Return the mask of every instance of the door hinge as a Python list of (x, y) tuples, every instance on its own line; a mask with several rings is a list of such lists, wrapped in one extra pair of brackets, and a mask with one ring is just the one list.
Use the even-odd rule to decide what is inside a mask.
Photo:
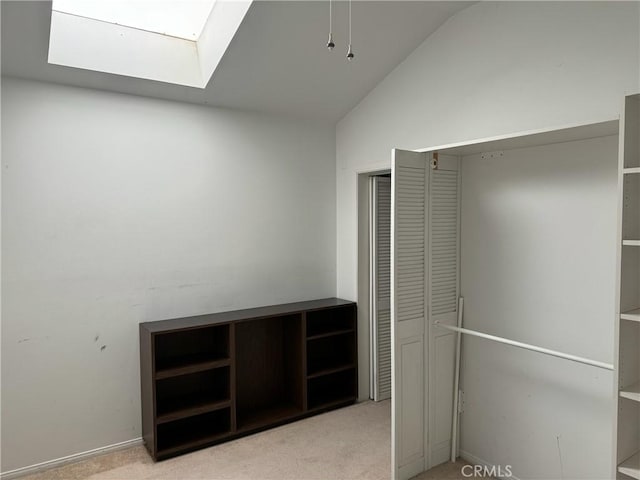
[(437, 170), (438, 168), (438, 152), (433, 152), (432, 158), (431, 161), (431, 166), (432, 170)]
[(462, 414), (464, 411), (464, 392), (461, 388), (459, 391), (458, 400), (457, 411), (458, 409), (458, 414)]

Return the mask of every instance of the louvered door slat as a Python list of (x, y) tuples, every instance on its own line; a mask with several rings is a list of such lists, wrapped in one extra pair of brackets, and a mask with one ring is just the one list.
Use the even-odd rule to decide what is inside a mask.
[(434, 170), (430, 178), (430, 219), (431, 282), (430, 288), (431, 294), (431, 315), (438, 315), (456, 311), (457, 304), (458, 267), (457, 263), (458, 249), (458, 171)]

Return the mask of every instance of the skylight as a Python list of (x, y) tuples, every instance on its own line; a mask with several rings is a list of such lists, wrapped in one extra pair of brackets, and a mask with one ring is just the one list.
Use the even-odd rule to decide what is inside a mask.
[(53, 0), (53, 10), (87, 18), (176, 37), (188, 40), (197, 41), (213, 8), (215, 0)]
[(53, 0), (48, 62), (54, 64), (199, 88), (205, 88), (241, 23), (253, 0)]

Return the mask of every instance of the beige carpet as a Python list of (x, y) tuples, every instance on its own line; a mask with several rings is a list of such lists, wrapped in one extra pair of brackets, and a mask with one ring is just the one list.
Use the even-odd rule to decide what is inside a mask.
[[(467, 472), (467, 476), (462, 475), (462, 469), (465, 465), (469, 465), (468, 463), (459, 459), (454, 463), (449, 462), (438, 466), (413, 478), (412, 480), (469, 480), (469, 472)], [(475, 476), (470, 479), (485, 478), (493, 478), (491, 477), (487, 477)]]
[[(136, 480), (155, 479), (188, 480), (192, 479), (211, 480), (384, 480), (390, 479), (390, 401), (380, 403), (366, 402), (307, 419), (230, 442), (157, 463), (152, 461), (143, 447), (135, 447), (107, 454), (26, 477), (22, 480)], [(460, 470), (464, 463), (442, 465), (415, 478), (420, 480), (463, 479)]]

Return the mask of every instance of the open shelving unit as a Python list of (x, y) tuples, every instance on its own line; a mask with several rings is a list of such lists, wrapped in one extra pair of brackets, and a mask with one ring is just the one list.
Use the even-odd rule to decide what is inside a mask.
[(147, 449), (154, 459), (160, 460), (355, 402), (357, 397), (356, 303), (334, 298), (318, 300), (140, 324), (141, 377), (143, 436)]
[(631, 478), (640, 480), (640, 230), (640, 94), (626, 97), (621, 126), (619, 173), (619, 183), (620, 197), (618, 234), (620, 241), (618, 254), (619, 262), (618, 268), (619, 278), (619, 314), (616, 322), (618, 362), (616, 417), (616, 452), (617, 478), (621, 480)]
[(308, 313), (306, 317), (306, 354), (307, 407), (311, 410), (326, 408), (328, 406), (352, 403), (356, 398), (357, 375), (355, 310), (344, 309), (340, 312), (317, 311)]

